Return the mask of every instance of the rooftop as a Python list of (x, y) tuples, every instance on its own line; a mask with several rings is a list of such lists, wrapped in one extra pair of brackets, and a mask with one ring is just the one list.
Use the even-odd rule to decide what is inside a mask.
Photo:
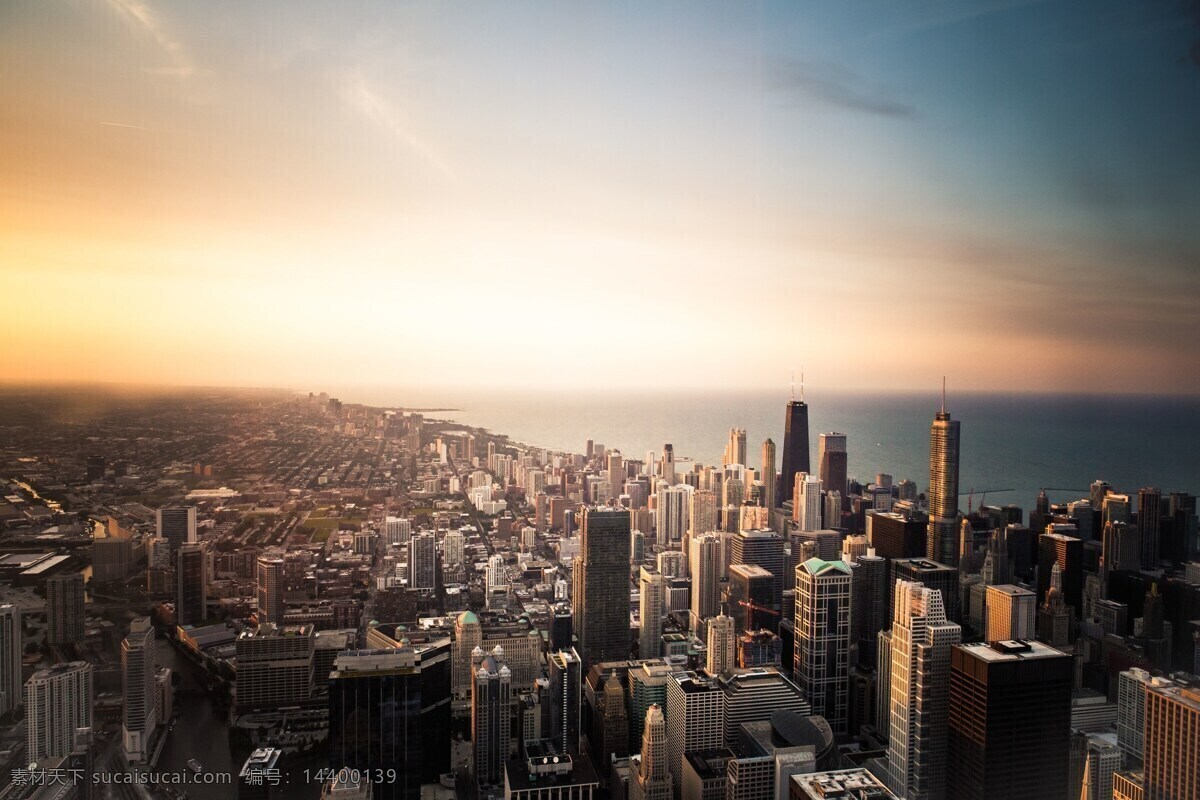
[(798, 789), (798, 796), (815, 800), (865, 800), (869, 797), (873, 800), (892, 800), (896, 797), (876, 778), (865, 768), (852, 769), (797, 775), (791, 777), (793, 789)]
[(991, 643), (976, 643), (959, 645), (963, 650), (982, 660), (990, 662), (1015, 661), (1042, 658), (1062, 657), (1066, 655), (1061, 651), (1036, 641), (1030, 640), (1005, 640)]

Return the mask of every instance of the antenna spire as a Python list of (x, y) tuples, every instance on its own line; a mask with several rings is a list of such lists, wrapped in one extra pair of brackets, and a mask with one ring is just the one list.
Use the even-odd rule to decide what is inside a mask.
[(801, 381), (800, 386), (801, 392), (800, 399), (803, 404), (804, 400), (804, 371), (802, 366), (801, 375)]
[(941, 409), (941, 413), (945, 415), (946, 405), (946, 377), (944, 374), (943, 379), (942, 394)]
[(793, 368), (791, 375), (791, 393), (790, 398), (792, 402), (795, 402), (795, 373)]

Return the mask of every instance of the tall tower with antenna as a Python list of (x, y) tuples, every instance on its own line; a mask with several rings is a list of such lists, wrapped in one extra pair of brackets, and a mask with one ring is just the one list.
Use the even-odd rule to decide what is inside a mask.
[(942, 398), (941, 407), (930, 428), (930, 456), (929, 519), (927, 537), (927, 558), (952, 566), (958, 566), (958, 551), (955, 545), (958, 528), (959, 498), (959, 448), (960, 440), (959, 421), (952, 419), (946, 408), (945, 378), (943, 378)]
[(804, 375), (802, 370), (800, 388), (800, 399), (796, 400), (794, 374), (793, 376), (791, 397), (786, 407), (785, 416), (785, 429), (779, 487), (775, 494), (776, 504), (781, 505), (784, 498), (790, 498), (795, 481), (795, 475), (800, 472), (811, 472), (810, 461), (808, 407), (804, 399)]

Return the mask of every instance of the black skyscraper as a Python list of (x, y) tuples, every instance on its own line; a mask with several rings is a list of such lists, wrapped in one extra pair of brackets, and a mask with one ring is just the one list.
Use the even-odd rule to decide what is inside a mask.
[(998, 642), (955, 646), (951, 650), (950, 694), (946, 796), (958, 800), (1059, 800), (1068, 794), (1069, 735), (1071, 723), (1072, 657), (1038, 642)]
[(630, 579), (629, 558), (631, 533), (629, 512), (624, 509), (588, 508), (583, 511), (581, 539), (581, 553), (574, 566), (574, 629), (579, 642), (579, 652), (585, 665), (627, 659), (631, 648), (630, 622)]
[(776, 495), (777, 505), (782, 505), (784, 500), (792, 500), (795, 476), (799, 472), (811, 472), (809, 442), (808, 405), (802, 400), (793, 399), (787, 404), (785, 419), (785, 434), (783, 444), (782, 465), (779, 490)]
[(437, 783), (440, 775), (450, 770), (451, 718), (450, 689), (450, 641), (442, 641), (391, 650), (346, 651), (338, 656), (329, 683), (330, 766), (334, 771), (346, 768), (363, 771), (371, 781), (374, 797), (386, 800), (419, 800), (421, 784)]
[(1158, 569), (1160, 557), (1160, 535), (1162, 511), (1161, 492), (1155, 488), (1141, 488), (1138, 493), (1138, 508), (1137, 525), (1141, 565), (1144, 570)]

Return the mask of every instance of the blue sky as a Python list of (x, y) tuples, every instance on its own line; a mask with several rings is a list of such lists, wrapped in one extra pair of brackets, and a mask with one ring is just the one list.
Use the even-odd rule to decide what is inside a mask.
[[(1200, 392), (1200, 45), (1195, 2), (671, 3), (273, 3), (80, 0), (55, 4), (15, 1), (0, 11), (0, 272), (24, 303), (0, 322), (8, 348), (0, 379), (125, 380), (195, 383), (525, 383), (586, 387), (601, 373), (629, 386), (775, 386), (802, 363), (812, 378), (842, 388), (927, 386), (949, 372), (963, 388)], [(206, 334), (199, 337), (161, 297), (183, 297)]]

